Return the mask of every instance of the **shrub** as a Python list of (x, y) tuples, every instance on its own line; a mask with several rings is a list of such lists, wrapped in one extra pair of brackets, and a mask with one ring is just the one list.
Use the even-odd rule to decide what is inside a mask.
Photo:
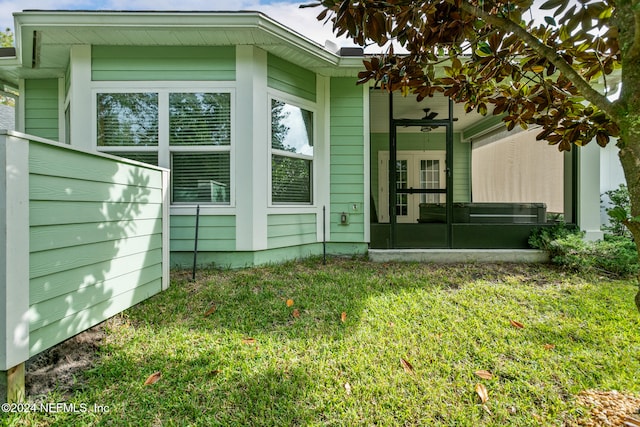
[(549, 251), (551, 243), (557, 240), (568, 236), (574, 234), (582, 235), (577, 226), (572, 224), (557, 223), (552, 226), (539, 228), (533, 231), (528, 240), (529, 245), (534, 248), (545, 250)]
[(628, 190), (625, 184), (621, 184), (618, 189), (606, 191), (603, 195), (608, 197), (611, 207), (604, 208), (609, 217), (609, 224), (602, 227), (604, 231), (610, 234), (618, 236), (631, 236), (630, 232), (624, 224), (624, 220), (631, 217), (630, 199)]
[(568, 226), (558, 227), (554, 226), (538, 230), (532, 234), (529, 240), (530, 245), (536, 248), (547, 250), (550, 256), (551, 262), (573, 271), (596, 272), (615, 277), (626, 277), (638, 274), (640, 267), (635, 243), (627, 237), (621, 236), (605, 235), (605, 239), (600, 241), (584, 241), (584, 233), (573, 227)]

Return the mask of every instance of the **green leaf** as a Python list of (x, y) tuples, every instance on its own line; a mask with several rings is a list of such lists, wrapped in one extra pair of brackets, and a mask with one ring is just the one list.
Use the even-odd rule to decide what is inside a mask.
[(491, 56), (493, 55), (493, 51), (492, 51), (490, 46), (486, 42), (482, 42), (478, 44), (478, 47), (475, 52), (479, 57), (486, 57)]
[(622, 221), (624, 221), (628, 219), (628, 215), (627, 210), (620, 206), (617, 206), (607, 210), (607, 212), (608, 216), (615, 220)]
[(554, 18), (549, 16), (545, 16), (544, 19), (547, 23), (548, 24), (552, 26), (557, 26), (557, 24)]
[(558, 7), (563, 4), (564, 0), (548, 0), (540, 6), (540, 9), (545, 10), (549, 10), (554, 9)]
[(611, 18), (613, 10), (613, 8), (609, 7), (608, 7), (599, 14), (598, 19), (601, 20), (605, 20)]

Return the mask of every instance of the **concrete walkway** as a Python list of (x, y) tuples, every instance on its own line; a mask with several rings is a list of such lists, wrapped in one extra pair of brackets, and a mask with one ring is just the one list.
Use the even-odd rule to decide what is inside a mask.
[(368, 250), (369, 259), (375, 262), (388, 262), (393, 261), (416, 262), (449, 263), (482, 262), (507, 262), (528, 263), (549, 262), (548, 253), (540, 250), (524, 249), (395, 249), (391, 250), (373, 249)]

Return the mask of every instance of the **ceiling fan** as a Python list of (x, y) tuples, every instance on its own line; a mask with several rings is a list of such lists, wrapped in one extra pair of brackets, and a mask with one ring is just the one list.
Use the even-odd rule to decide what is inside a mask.
[[(425, 116), (421, 119), (424, 120), (433, 120), (439, 113), (431, 110), (430, 108), (424, 108), (423, 110), (425, 114)], [(428, 132), (436, 128), (436, 126), (422, 126), (420, 130), (422, 131), (420, 132)]]

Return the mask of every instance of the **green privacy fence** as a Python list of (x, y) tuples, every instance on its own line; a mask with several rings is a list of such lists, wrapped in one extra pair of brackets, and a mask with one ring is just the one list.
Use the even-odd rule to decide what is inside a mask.
[(105, 155), (77, 150), (65, 145), (14, 132), (0, 131), (0, 372), (7, 373), (30, 357), (91, 327), (168, 287), (169, 250), (168, 170)]

